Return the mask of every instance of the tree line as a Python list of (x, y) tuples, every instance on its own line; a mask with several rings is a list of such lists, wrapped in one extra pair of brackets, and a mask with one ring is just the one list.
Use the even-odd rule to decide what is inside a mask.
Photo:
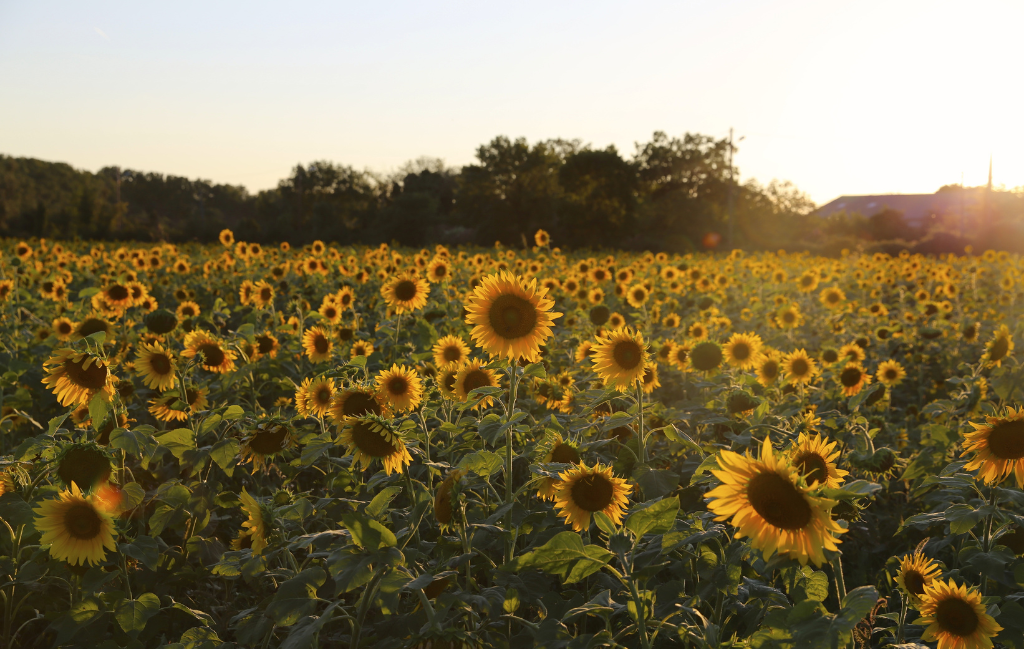
[(672, 137), (657, 131), (648, 143), (638, 143), (632, 156), (623, 156), (613, 145), (599, 150), (575, 140), (547, 140), (531, 144), (522, 138), (497, 137), (477, 149), (475, 163), (454, 169), (435, 159), (419, 159), (388, 176), (327, 161), (298, 164), (276, 188), (252, 194), (243, 187), (110, 166), (93, 173), (35, 159), (0, 156), (0, 236), (128, 240), (213, 241), (224, 226), (234, 229), (240, 238), (257, 242), (289, 241), (299, 245), (318, 239), (343, 244), (393, 242), (416, 247), (436, 242), (521, 245), (540, 227), (548, 231), (558, 245), (683, 251), (698, 248), (708, 239), (752, 247), (781, 246), (815, 205), (789, 182), (734, 182), (739, 170), (729, 165), (729, 141), (699, 134)]

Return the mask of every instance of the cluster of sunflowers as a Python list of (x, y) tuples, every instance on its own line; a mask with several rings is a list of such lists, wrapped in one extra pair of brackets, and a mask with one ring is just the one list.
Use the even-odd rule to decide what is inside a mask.
[(515, 647), (855, 647), (1024, 648), (1024, 408), (1024, 373), (1013, 356), (1024, 259), (993, 253), (935, 258), (844, 253), (838, 260), (784, 253), (666, 254), (563, 252), (540, 230), (530, 248), (399, 250), (329, 245), (262, 247), (223, 231), (217, 247), (8, 240), (0, 245), (0, 563), (4, 646), (178, 646)]

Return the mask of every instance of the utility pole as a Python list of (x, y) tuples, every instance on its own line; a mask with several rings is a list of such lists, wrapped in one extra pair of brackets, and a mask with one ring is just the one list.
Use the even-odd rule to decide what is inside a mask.
[(959, 235), (963, 237), (965, 229), (965, 218), (964, 195), (964, 174), (962, 170), (961, 176), (960, 191), (960, 220)]

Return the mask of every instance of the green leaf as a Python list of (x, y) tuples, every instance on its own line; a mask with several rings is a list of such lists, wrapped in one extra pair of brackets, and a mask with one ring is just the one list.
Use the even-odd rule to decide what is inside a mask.
[(542, 363), (531, 363), (524, 368), (524, 376), (531, 376), (536, 378), (543, 379), (547, 377), (547, 373)]
[(680, 476), (676, 473), (669, 470), (655, 470), (643, 464), (633, 474), (634, 479), (641, 489), (645, 498), (652, 499), (664, 496), (674, 491), (679, 484)]
[(678, 497), (674, 497), (654, 502), (644, 503), (643, 508), (629, 515), (624, 522), (624, 526), (635, 534), (638, 539), (648, 533), (655, 534), (664, 534), (672, 529), (680, 506)]
[(154, 593), (144, 593), (134, 600), (122, 600), (115, 611), (115, 618), (123, 630), (128, 633), (138, 633), (144, 629), (148, 620), (160, 611), (160, 600)]
[(106, 332), (102, 331), (99, 331), (92, 334), (87, 337), (90, 340), (94, 342), (98, 345), (103, 345), (106, 340)]
[(215, 649), (223, 644), (217, 634), (213, 629), (206, 626), (199, 626), (188, 629), (184, 632), (180, 638), (180, 642), (184, 649)]
[(841, 632), (850, 632), (873, 610), (879, 598), (877, 590), (871, 586), (862, 586), (849, 592), (843, 600), (841, 609), (831, 624), (832, 629)]
[(96, 287), (89, 287), (83, 289), (78, 292), (78, 298), (81, 299), (91, 298), (94, 295), (100, 292), (100, 289)]
[[(516, 411), (507, 422), (503, 422), (499, 416), (493, 413), (486, 415), (480, 423), (478, 428), (480, 436), (492, 447), (497, 446), (504, 442), (503, 437), (508, 429), (529, 416), (526, 411)], [(487, 388), (480, 388), (477, 390), (483, 390)]]
[(178, 428), (157, 436), (156, 439), (160, 445), (169, 450), (176, 458), (181, 459), (185, 452), (196, 448), (195, 439), (193, 431), (186, 428)]
[(244, 411), (241, 406), (235, 405), (230, 405), (224, 412), (222, 416), (223, 420), (236, 420), (242, 418), (244, 415)]
[(147, 433), (135, 430), (129, 430), (122, 428), (116, 428), (111, 431), (109, 445), (113, 448), (123, 448), (127, 455), (138, 458), (146, 458), (151, 455), (158, 445), (154, 438)]
[(53, 436), (55, 433), (69, 416), (70, 416), (70, 412), (61, 415), (53, 418), (49, 420), (47, 432), (48, 435)]
[(214, 414), (203, 420), (198, 433), (204, 434), (214, 429), (217, 425), (221, 423), (222, 419), (221, 415)]
[(148, 536), (139, 536), (129, 544), (126, 543), (118, 544), (118, 549), (126, 556), (136, 559), (151, 570), (156, 571), (158, 567), (160, 559), (160, 551), (158, 542), (155, 538)]
[(403, 489), (397, 486), (390, 486), (385, 488), (374, 497), (364, 510), (367, 515), (373, 518), (378, 518), (384, 513), (391, 502)]
[(579, 534), (570, 530), (558, 534), (538, 549), (520, 556), (507, 565), (506, 569), (516, 571), (529, 567), (536, 568), (548, 573), (560, 576), (564, 583), (573, 583), (595, 573), (605, 566), (614, 555), (603, 547), (592, 545), (585, 547)]
[(281, 584), (267, 608), (266, 614), (279, 626), (290, 626), (296, 623), (301, 618), (312, 614), (316, 608), (316, 590), (326, 582), (326, 574), (321, 567), (308, 568), (297, 575)]
[(307, 616), (298, 621), (292, 628), (288, 635), (280, 645), (280, 649), (305, 649), (316, 646), (315, 637), (321, 629), (331, 618), (337, 604), (329, 606), (322, 616), (317, 617)]
[(470, 471), (482, 477), (486, 478), (498, 470), (502, 466), (503, 462), (501, 455), (485, 450), (467, 454), (459, 463), (458, 467)]
[(949, 521), (951, 533), (956, 534), (962, 534), (967, 532), (971, 529), (984, 518), (984, 512), (965, 504), (954, 504), (945, 510), (943, 514), (946, 520)]
[(99, 430), (103, 423), (106, 416), (109, 411), (109, 405), (105, 399), (105, 394), (101, 392), (93, 396), (89, 403), (89, 412), (94, 430)]
[(598, 528), (608, 534), (613, 534), (618, 531), (614, 521), (606, 514), (602, 511), (593, 512), (593, 516)]
[(239, 442), (232, 438), (227, 438), (219, 441), (210, 449), (210, 454), (214, 462), (230, 477), (236, 464), (237, 459), (240, 448)]
[(68, 612), (53, 623), (52, 627), (57, 633), (54, 642), (55, 646), (66, 644), (79, 632), (106, 614), (102, 601), (98, 598), (90, 595), (70, 608)]
[(382, 546), (394, 547), (397, 543), (397, 539), (393, 533), (377, 521), (356, 513), (347, 513), (342, 515), (342, 523), (349, 531), (354, 542), (361, 547), (368, 550), (375, 551)]

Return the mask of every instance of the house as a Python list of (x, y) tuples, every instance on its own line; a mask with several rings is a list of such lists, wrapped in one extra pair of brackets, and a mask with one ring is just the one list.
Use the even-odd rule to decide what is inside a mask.
[(870, 217), (888, 209), (901, 212), (908, 225), (915, 227), (946, 217), (954, 221), (962, 218), (973, 219), (984, 212), (986, 187), (962, 188), (954, 186), (948, 186), (933, 194), (897, 194), (850, 196), (841, 196), (815, 210), (814, 214), (825, 217), (842, 212)]

